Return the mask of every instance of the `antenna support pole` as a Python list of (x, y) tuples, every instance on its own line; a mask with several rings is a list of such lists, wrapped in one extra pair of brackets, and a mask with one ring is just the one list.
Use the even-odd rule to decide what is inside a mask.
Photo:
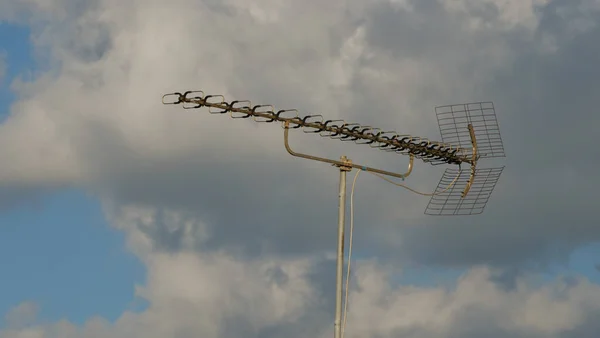
[(403, 179), (410, 175), (413, 168), (414, 156), (411, 154), (408, 168), (406, 172), (402, 174), (395, 173), (365, 166), (355, 164), (345, 156), (341, 156), (339, 160), (335, 160), (299, 153), (292, 150), (289, 144), (289, 132), (290, 124), (288, 120), (284, 124), (284, 144), (288, 153), (296, 157), (322, 162), (329, 163), (338, 168), (340, 173), (339, 180), (338, 230), (336, 265), (336, 299), (334, 327), (334, 338), (342, 338), (342, 326), (343, 280), (344, 256), (345, 230), (346, 183), (346, 174), (354, 168)]
[[(345, 216), (346, 194), (346, 173), (352, 170), (351, 166), (343, 166), (338, 166), (340, 174), (339, 181), (339, 195), (338, 218), (338, 235), (337, 248), (336, 271), (336, 303), (335, 310), (334, 333), (334, 338), (341, 338), (342, 303), (343, 289), (343, 278), (344, 256), (345, 230)], [(345, 156), (341, 156), (340, 160), (343, 162), (352, 163)]]

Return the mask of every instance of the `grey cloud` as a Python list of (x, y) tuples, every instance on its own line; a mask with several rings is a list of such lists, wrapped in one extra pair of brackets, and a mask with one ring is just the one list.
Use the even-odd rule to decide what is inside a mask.
[[(594, 112), (599, 102), (595, 90), (598, 86), (596, 61), (600, 50), (593, 41), (597, 40), (600, 29), (595, 27), (571, 40), (560, 38), (561, 28), (566, 22), (554, 15), (557, 5), (551, 5), (542, 12), (541, 23), (533, 40), (526, 40), (516, 32), (491, 36), (468, 36), (475, 41), (472, 45), (461, 40), (462, 36), (451, 36), (447, 31), (456, 33), (456, 29), (443, 29), (437, 25), (445, 20), (432, 20), (420, 25), (430, 39), (396, 40), (410, 32), (410, 20), (394, 20), (403, 17), (388, 10), (381, 10), (378, 19), (373, 21), (372, 34), (377, 34), (376, 26), (387, 27), (382, 32), (398, 32), (384, 35), (391, 41), (372, 39), (377, 48), (385, 48), (401, 54), (433, 41), (445, 46), (454, 43), (465, 52), (464, 57), (472, 52), (476, 56), (466, 58), (465, 65), (473, 68), (460, 73), (465, 77), (444, 82), (443, 87), (457, 82), (458, 89), (449, 89), (467, 100), (491, 99), (495, 101), (508, 155), (508, 167), (492, 199), (484, 217), (441, 221), (429, 219), (418, 220), (419, 227), (404, 227), (401, 236), (407, 239), (402, 242), (408, 255), (419, 261), (434, 264), (472, 264), (485, 263), (508, 266), (534, 260), (545, 264), (552, 260), (563, 260), (575, 248), (583, 243), (598, 241), (600, 233), (595, 225), (594, 204), (594, 188), (599, 183), (593, 172), (598, 163), (594, 157), (584, 155), (594, 153), (593, 145), (594, 125), (598, 124), (598, 116)], [(477, 58), (477, 50), (496, 43), (504, 44), (513, 54), (505, 64), (498, 65), (481, 63)], [(558, 36), (559, 50), (555, 53), (546, 54), (539, 52), (541, 37), (547, 34)], [(444, 48), (440, 47), (436, 56), (423, 51), (423, 58), (442, 59), (438, 62), (451, 68), (453, 63), (444, 61)], [(479, 84), (479, 89), (472, 92), (469, 83)], [(445, 90), (439, 86), (431, 92), (438, 94)], [(436, 99), (429, 95), (424, 95), (427, 103)], [(436, 39), (430, 36), (437, 33), (440, 37)], [(421, 32), (418, 28), (414, 34), (418, 36)], [(427, 9), (434, 16), (435, 10)], [(562, 2), (563, 7), (572, 6)], [(463, 83), (469, 89), (462, 89)]]
[[(116, 192), (122, 201), (133, 201), (147, 205), (161, 205), (158, 218), (163, 221), (151, 229), (143, 228), (155, 241), (156, 249), (176, 252), (182, 249), (182, 242), (191, 234), (167, 228), (169, 221), (160, 217), (161, 212), (169, 209), (186, 210), (190, 219), (202, 219), (208, 228), (209, 240), (196, 242), (198, 250), (218, 250), (224, 247), (242, 247), (245, 254), (255, 255), (268, 252), (306, 253), (311, 248), (319, 249), (329, 246), (330, 238), (334, 238), (335, 226), (327, 226), (336, 222), (333, 205), (329, 213), (318, 205), (328, 204), (327, 199), (335, 200), (335, 184), (327, 184), (331, 194), (312, 194), (310, 190), (316, 188), (313, 184), (297, 185), (303, 181), (310, 182), (310, 175), (297, 175), (294, 181), (286, 181), (282, 178), (277, 179), (290, 165), (289, 161), (278, 163), (275, 170), (262, 169), (269, 164), (247, 162), (243, 163), (245, 173), (253, 173), (251, 181), (236, 168), (228, 167), (224, 168), (204, 156), (202, 161), (189, 167), (193, 169), (200, 168), (207, 176), (199, 176), (197, 172), (190, 172), (184, 165), (173, 168), (161, 168), (154, 165), (153, 170), (144, 170), (137, 174), (125, 177), (120, 189)], [(312, 196), (309, 202), (299, 205), (294, 196)], [(162, 172), (170, 172), (173, 176), (165, 177)], [(151, 187), (146, 186), (149, 181), (154, 182)], [(315, 236), (317, 232), (324, 236)], [(277, 181), (277, 188), (272, 188)], [(198, 195), (199, 191), (206, 192)]]
[[(169, 39), (169, 60), (135, 60), (118, 48), (119, 24), (101, 26), (90, 12), (89, 32), (63, 38), (57, 48), (90, 69), (62, 75), (68, 84), (103, 79), (77, 95), (91, 113), (78, 120), (79, 106), (40, 96), (45, 105), (63, 107), (53, 114), (65, 129), (90, 180), (78, 183), (119, 204), (150, 206), (162, 212), (181, 211), (198, 222), (193, 232), (170, 228), (168, 219), (143, 229), (158, 251), (179, 252), (192, 237), (198, 251), (239, 250), (240, 255), (257, 256), (270, 253), (298, 255), (334, 249), (337, 186), (335, 170), (287, 157), (281, 143), (281, 129), (252, 126), (248, 121), (225, 121), (226, 117), (159, 107), (159, 92), (199, 85), (201, 89), (227, 92), (229, 99), (251, 99), (257, 103), (274, 103), (277, 108), (298, 108), (303, 112), (322, 111), (325, 116), (376, 125), (396, 125), (399, 132), (412, 131), (434, 139), (437, 134), (433, 110), (434, 105), (488, 99), (495, 101), (507, 149), (507, 168), (485, 214), (479, 217), (446, 219), (420, 217), (427, 201), (370, 178), (360, 178), (357, 196), (357, 246), (385, 259), (435, 265), (465, 266), (483, 264), (526, 269), (565, 259), (574, 248), (600, 238), (592, 216), (595, 158), (578, 154), (592, 153), (596, 79), (594, 64), (598, 51), (594, 40), (600, 32), (597, 27), (576, 35), (565, 33), (565, 18), (555, 15), (555, 6), (574, 7), (571, 3), (552, 3), (540, 13), (540, 24), (534, 34), (519, 26), (507, 29), (498, 17), (500, 12), (490, 5), (470, 9), (468, 13), (450, 14), (435, 1), (413, 1), (414, 12), (407, 14), (381, 2), (370, 7), (353, 2), (330, 2), (331, 10), (348, 5), (348, 11), (332, 11), (336, 16), (326, 16), (315, 1), (301, 7), (315, 19), (309, 27), (291, 4), (285, 24), (258, 25), (232, 1), (216, 9), (213, 1), (205, 18), (181, 17), (190, 22), (189, 35)], [(349, 85), (338, 88), (328, 83), (334, 59), (343, 55), (341, 48), (362, 24), (364, 30), (364, 51), (348, 66)], [(293, 143), (302, 151), (337, 157), (342, 146), (299, 137)], [(419, 170), (406, 183), (424, 190), (432, 189), (440, 172), (417, 163)], [(199, 53), (188, 40), (209, 27), (215, 34), (203, 36)], [(477, 16), (490, 24), (490, 28), (470, 29), (466, 19)], [(372, 155), (357, 148), (343, 148), (358, 162)], [(547, 36), (553, 36), (559, 49), (554, 53), (541, 50)], [(188, 138), (198, 144), (183, 152), (172, 145)], [(391, 169), (406, 161), (390, 156), (380, 163)], [(163, 129), (173, 133), (156, 144), (149, 144)], [(149, 54), (141, 38), (133, 51)], [(156, 103), (125, 103), (131, 96)], [(88, 35), (97, 37), (84, 44), (72, 43)], [(170, 149), (158, 155), (145, 148)], [(93, 64), (106, 62), (103, 73)], [(132, 145), (135, 138), (148, 141)], [(146, 83), (153, 89), (137, 88)], [(113, 56), (121, 51), (124, 60)]]

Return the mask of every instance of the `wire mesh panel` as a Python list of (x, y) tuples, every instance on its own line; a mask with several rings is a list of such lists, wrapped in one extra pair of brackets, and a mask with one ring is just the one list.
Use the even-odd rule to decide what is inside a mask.
[(475, 134), (479, 157), (484, 158), (505, 157), (504, 149), (497, 120), (494, 106), (492, 102), (466, 103), (465, 104), (441, 106), (435, 108), (442, 140), (442, 142), (456, 146), (465, 149), (465, 153), (472, 154), (472, 145), (468, 125), (472, 124)]
[[(467, 195), (462, 198), (462, 194), (468, 182), (470, 174), (470, 170), (446, 169), (435, 191), (435, 195), (431, 197), (424, 214), (442, 216), (459, 215), (472, 215), (482, 213), (488, 201), (495, 186), (499, 179), (504, 167), (496, 168), (484, 168), (475, 170), (475, 177), (471, 187)], [(448, 189), (447, 188), (456, 179), (455, 183)]]

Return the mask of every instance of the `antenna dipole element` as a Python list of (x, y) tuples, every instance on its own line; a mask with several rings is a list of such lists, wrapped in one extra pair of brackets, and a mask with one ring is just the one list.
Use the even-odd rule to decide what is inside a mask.
[[(445, 163), (451, 164), (472, 163), (472, 157), (468, 155), (466, 149), (445, 143), (432, 141), (425, 138), (399, 134), (393, 131), (386, 132), (380, 129), (339, 120), (324, 120), (322, 115), (310, 115), (299, 117), (296, 109), (275, 111), (272, 105), (252, 105), (250, 101), (232, 101), (228, 103), (222, 95), (206, 95), (201, 91), (187, 91), (182, 94), (178, 92), (163, 95), (163, 104), (183, 104), (185, 109), (192, 109), (204, 107), (208, 107), (211, 114), (224, 114), (228, 113), (234, 118), (252, 118), (257, 122), (271, 123), (276, 121), (281, 122), (288, 122), (292, 124), (291, 128), (296, 129), (301, 128), (308, 133), (317, 133), (321, 136), (364, 144), (368, 144), (373, 148), (414, 156), (426, 162), (434, 164)], [(196, 96), (189, 97), (190, 93)]]

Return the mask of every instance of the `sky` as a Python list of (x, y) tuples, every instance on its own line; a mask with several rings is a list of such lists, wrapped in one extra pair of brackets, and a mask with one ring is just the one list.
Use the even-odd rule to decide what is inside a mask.
[(2, 114), (0, 118), (3, 120), (8, 116), (10, 105), (14, 100), (14, 96), (10, 89), (11, 80), (20, 74), (26, 74), (28, 69), (31, 69), (35, 64), (32, 57), (31, 45), (29, 41), (30, 30), (26, 27), (8, 24), (3, 22), (0, 27), (1, 40), (3, 43), (2, 53), (0, 55), (0, 79), (2, 84), (1, 99), (1, 110)]
[[(428, 201), (364, 173), (358, 178), (347, 337), (517, 337), (595, 337), (600, 329), (600, 232), (595, 211), (598, 205), (595, 147), (600, 91), (600, 1), (594, 0), (305, 0), (176, 0), (168, 2), (151, 0), (11, 0), (0, 3), (0, 208), (0, 338), (199, 337), (330, 337), (333, 326), (337, 200), (337, 172), (328, 166), (291, 157), (284, 151), (281, 128), (161, 104), (160, 97), (167, 92), (193, 90), (288, 109), (377, 126), (392, 126), (399, 132), (438, 138), (434, 106), (475, 101), (494, 101), (508, 158), (484, 165), (507, 165), (483, 215), (471, 217), (430, 217), (422, 214)], [(331, 157), (345, 154), (357, 162), (403, 171), (408, 158), (292, 132), (291, 141), (296, 150)], [(434, 189), (444, 169), (416, 161), (414, 173), (403, 183), (422, 191)]]

